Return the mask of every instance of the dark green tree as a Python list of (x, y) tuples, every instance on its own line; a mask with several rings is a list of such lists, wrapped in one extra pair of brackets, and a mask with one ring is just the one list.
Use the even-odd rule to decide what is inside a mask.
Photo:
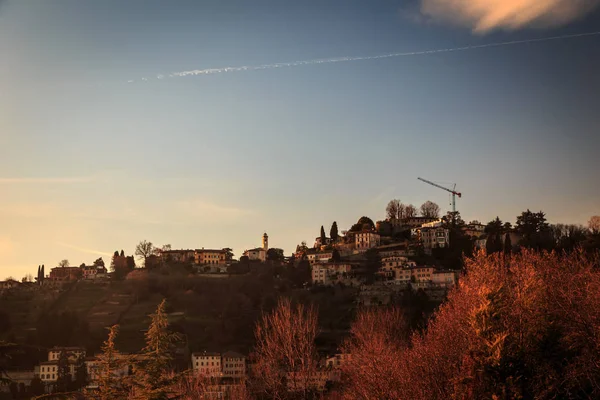
[(532, 212), (529, 209), (518, 216), (515, 228), (515, 231), (521, 234), (522, 238), (519, 244), (521, 246), (538, 250), (550, 250), (553, 246), (552, 236), (549, 224), (546, 221), (545, 214), (541, 211), (536, 213)]
[(82, 353), (76, 360), (75, 371), (75, 375), (74, 388), (75, 390), (80, 389), (86, 386), (88, 381), (87, 370), (85, 362), (85, 358)]
[(70, 371), (70, 365), (68, 355), (66, 351), (61, 351), (58, 361), (58, 366), (56, 386), (56, 391), (61, 392), (66, 392), (71, 389), (71, 385), (72, 377)]
[(284, 253), (283, 249), (277, 248), (268, 248), (266, 256), (267, 260), (271, 261), (282, 262), (285, 260)]
[(341, 261), (341, 257), (340, 252), (336, 249), (334, 248), (332, 252), (332, 256), (331, 261), (336, 262), (337, 262)]
[(321, 227), (320, 233), (320, 237), (321, 245), (325, 245), (326, 243), (326, 236), (323, 225)]
[(505, 235), (504, 239), (503, 250), (505, 254), (510, 254), (512, 251), (512, 243), (510, 235), (510, 232), (506, 232)]
[(45, 386), (41, 379), (40, 380), (39, 376), (35, 376), (32, 380), (30, 384), (29, 390), (29, 394), (35, 396), (43, 395), (45, 391)]
[(146, 339), (146, 345), (142, 352), (144, 361), (137, 364), (134, 372), (135, 380), (133, 381), (134, 389), (134, 398), (148, 400), (161, 400), (169, 398), (172, 394), (172, 387), (177, 379), (169, 372), (172, 372), (171, 364), (173, 347), (179, 339), (179, 335), (172, 333), (169, 329), (169, 325), (166, 312), (166, 300), (163, 299), (152, 316), (151, 323), (148, 330), (145, 335)]
[(337, 223), (338, 222), (334, 221), (331, 227), (330, 232), (330, 237), (332, 241), (332, 242), (336, 243), (338, 239), (338, 235), (339, 236)]

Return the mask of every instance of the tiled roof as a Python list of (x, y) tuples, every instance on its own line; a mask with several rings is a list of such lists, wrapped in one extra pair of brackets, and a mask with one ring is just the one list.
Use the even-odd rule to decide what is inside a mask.
[(245, 358), (245, 356), (239, 353), (231, 351), (229, 351), (223, 354), (223, 358)]

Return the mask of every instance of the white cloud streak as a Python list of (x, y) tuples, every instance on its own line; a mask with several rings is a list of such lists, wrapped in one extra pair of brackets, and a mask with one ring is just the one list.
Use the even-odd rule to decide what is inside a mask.
[(540, 27), (548, 27), (564, 25), (584, 15), (600, 4), (600, 0), (421, 0), (421, 10), (422, 14), (435, 20), (453, 23), (469, 27), (476, 33), (485, 33), (494, 29), (516, 30), (527, 26)]
[(85, 248), (70, 244), (62, 242), (55, 242), (57, 245), (89, 254), (104, 256), (110, 256), (113, 254), (112, 253), (91, 249)]
[[(177, 78), (193, 76), (209, 75), (236, 72), (253, 71), (284, 68), (323, 64), (382, 59), (424, 55), (451, 52), (457, 52), (487, 48), (506, 46), (529, 43), (541, 42), (564, 39), (569, 39), (600, 35), (600, 31), (595, 32), (531, 39), (483, 44), (479, 45), (472, 45), (460, 47), (397, 53), (390, 53), (381, 55), (369, 56), (355, 56), (287, 62), (250, 66), (236, 66), (217, 68), (200, 69), (177, 72), (172, 73), (168, 75), (161, 75), (160, 79), (167, 78)], [(149, 78), (141, 78), (140, 81), (147, 82)], [(131, 83), (135, 82), (133, 79), (126, 82)]]

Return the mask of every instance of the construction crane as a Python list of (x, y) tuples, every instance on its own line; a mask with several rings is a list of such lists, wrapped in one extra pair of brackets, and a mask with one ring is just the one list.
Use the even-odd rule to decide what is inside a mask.
[(463, 197), (461, 193), (455, 191), (456, 185), (457, 184), (454, 184), (452, 189), (450, 189), (420, 177), (418, 177), (418, 179), (433, 186), (444, 190), (452, 194), (452, 202), (451, 200), (452, 209), (453, 213), (456, 212), (456, 196), (461, 197)]

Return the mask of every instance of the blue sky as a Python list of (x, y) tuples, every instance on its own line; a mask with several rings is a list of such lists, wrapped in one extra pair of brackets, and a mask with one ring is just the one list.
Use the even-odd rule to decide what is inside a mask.
[(292, 251), (302, 239), (311, 243), (323, 224), (327, 230), (334, 219), (343, 230), (363, 215), (382, 220), (387, 202), (394, 197), (417, 206), (429, 199), (449, 209), (448, 194), (417, 181), (417, 175), (438, 182), (456, 182), (464, 196), (457, 204), (464, 218), (488, 221), (497, 215), (512, 222), (525, 209), (545, 210), (551, 222), (586, 223), (591, 215), (600, 214), (599, 158), (600, 94), (600, 35), (454, 52), (172, 78), (167, 75), (181, 71), (352, 56), (371, 56), (594, 32), (600, 24), (599, 10), (554, 10), (531, 16), (519, 9), (500, 21), (493, 6), (475, 15), (458, 0), (284, 1), (32, 0), (0, 1), (0, 266), (5, 274), (19, 278), (44, 263), (47, 269), (65, 257), (77, 265), (122, 249), (132, 254), (136, 243), (145, 238), (158, 245), (169, 243), (175, 248), (232, 247), (238, 257), (244, 249), (257, 246), (264, 231), (269, 232), (271, 245)]

